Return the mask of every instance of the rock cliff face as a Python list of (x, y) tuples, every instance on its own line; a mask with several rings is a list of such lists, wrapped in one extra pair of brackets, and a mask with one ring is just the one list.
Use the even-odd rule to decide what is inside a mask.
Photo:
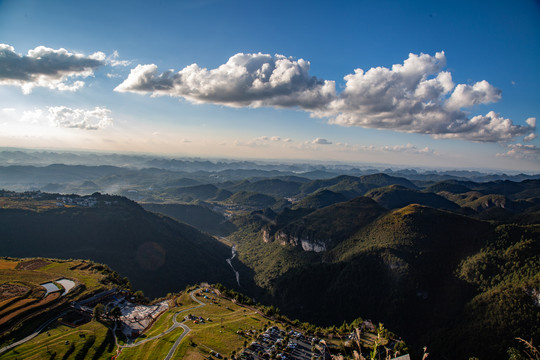
[(294, 234), (283, 230), (279, 230), (272, 234), (270, 230), (263, 230), (263, 241), (267, 243), (277, 241), (280, 245), (284, 246), (288, 245), (301, 247), (305, 251), (312, 251), (319, 252), (326, 251), (332, 243), (332, 238), (324, 239), (318, 239), (315, 235), (303, 234), (299, 228)]
[(303, 250), (308, 251), (322, 252), (327, 250), (326, 245), (325, 243), (317, 241), (311, 241), (308, 239), (301, 239), (301, 245), (303, 249)]
[(275, 222), (266, 226), (262, 231), (264, 242), (277, 242), (283, 246), (287, 245), (299, 247), (306, 251), (323, 252), (331, 249), (386, 211), (370, 198), (360, 197), (349, 201), (335, 204), (304, 214), (300, 210), (296, 210), (299, 214), (284, 216), (288, 221)]
[(273, 239), (270, 235), (270, 234), (269, 230), (264, 229), (263, 232), (263, 241), (266, 243), (272, 242), (273, 240)]

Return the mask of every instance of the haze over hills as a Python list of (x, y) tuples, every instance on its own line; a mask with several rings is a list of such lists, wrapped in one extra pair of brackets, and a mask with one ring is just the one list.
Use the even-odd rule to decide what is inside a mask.
[[(174, 187), (174, 181), (179, 186), (191, 186), (210, 183), (214, 184), (223, 183), (223, 188), (233, 192), (235, 186), (232, 182), (247, 180), (251, 183), (261, 180), (274, 178), (273, 183), (289, 182), (288, 187), (280, 186), (274, 191), (274, 195), (287, 195), (293, 192), (296, 187), (295, 183), (304, 184), (310, 180), (331, 179), (343, 174), (356, 177), (383, 173), (396, 177), (403, 177), (411, 181), (429, 185), (442, 181), (464, 181), (483, 182), (505, 180), (517, 182), (528, 179), (538, 179), (540, 174), (505, 174), (499, 171), (473, 171), (438, 169), (398, 169), (394, 167), (377, 166), (372, 164), (356, 165), (333, 163), (289, 163), (264, 161), (206, 160), (197, 158), (177, 159), (145, 155), (130, 155), (95, 153), (81, 153), (16, 150), (2, 150), (0, 154), (0, 185), (11, 190), (22, 191), (39, 189), (48, 185), (58, 187), (60, 191), (87, 194), (81, 187), (86, 180), (96, 182), (99, 191), (109, 193), (132, 188), (157, 184), (166, 187)], [(245, 183), (246, 188), (240, 188), (236, 190), (259, 191), (264, 187), (263, 183), (249, 185)], [(411, 184), (399, 184), (409, 188)], [(378, 187), (388, 185), (380, 182)]]
[[(149, 296), (160, 296), (199, 281), (219, 282), (240, 290), (258, 301), (278, 307), (289, 317), (326, 326), (337, 325), (362, 317), (380, 321), (399, 332), (416, 351), (427, 344), (433, 357), (460, 358), (471, 356), (500, 359), (515, 337), (538, 338), (539, 307), (535, 295), (540, 289), (540, 175), (515, 175), (399, 170), (378, 171), (348, 167), (258, 164), (249, 162), (177, 161), (160, 159), (161, 168), (75, 165), (13, 165), (0, 168), (0, 185), (7, 189), (42, 190), (18, 194), (3, 192), (0, 213), (0, 224), (5, 238), (0, 246), (1, 256), (41, 256), (65, 258), (86, 258), (108, 264)], [(224, 240), (235, 245), (237, 255), (230, 262), (239, 275), (239, 285), (226, 259), (231, 258), (231, 249), (207, 234), (228, 237)], [(121, 158), (126, 160), (153, 161), (143, 157)], [(487, 315), (497, 311), (499, 321), (493, 321)], [(93, 194), (82, 197), (71, 195), (66, 197), (66, 193)], [(94, 193), (106, 190), (117, 196)], [(46, 194), (48, 188), (61, 194)]]

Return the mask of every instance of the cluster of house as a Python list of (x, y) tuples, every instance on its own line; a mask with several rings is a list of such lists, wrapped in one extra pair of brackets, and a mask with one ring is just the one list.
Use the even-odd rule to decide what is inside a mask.
[(184, 317), (184, 320), (189, 321), (193, 321), (194, 324), (203, 323), (211, 321), (210, 317), (205, 320), (203, 317), (199, 316), (197, 316), (190, 314), (189, 314)]
[(68, 205), (74, 205), (84, 207), (92, 207), (96, 205), (97, 204), (97, 200), (95, 198), (91, 197), (76, 197), (60, 196), (62, 197), (57, 197), (56, 202), (56, 206), (61, 207)]

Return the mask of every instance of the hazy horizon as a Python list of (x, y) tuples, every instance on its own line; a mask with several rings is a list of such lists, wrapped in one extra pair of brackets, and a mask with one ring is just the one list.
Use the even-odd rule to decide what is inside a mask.
[[(484, 174), (502, 174), (515, 175), (519, 174), (540, 175), (540, 171), (526, 171), (502, 169), (486, 168), (449, 167), (439, 166), (417, 166), (409, 164), (401, 164), (360, 162), (332, 160), (302, 159), (293, 159), (236, 157), (208, 157), (136, 152), (116, 152), (93, 150), (52, 149), (42, 148), (37, 149), (10, 147), (0, 147), (0, 161), (5, 161), (2, 165), (7, 166), (13, 165), (30, 166), (45, 166), (57, 164), (94, 166), (105, 165), (123, 167), (142, 168), (136, 165), (136, 160), (155, 160), (204, 162), (209, 161), (215, 164), (221, 162), (231, 164), (245, 162), (267, 166), (298, 166), (333, 169), (344, 168), (342, 169), (378, 170), (382, 172), (389, 169), (393, 171), (414, 170), (421, 173), (436, 172), (476, 172)], [(39, 159), (14, 160), (6, 161), (5, 153), (15, 153), (20, 152), (30, 155), (41, 155)], [(116, 163), (114, 158), (121, 157), (125, 159), (132, 159), (133, 163)], [(71, 157), (70, 161), (65, 161), (66, 156)], [(95, 155), (102, 156), (96, 159)]]
[(459, 1), (450, 3), (385, 1), (374, 3), (352, 2), (276, 2), (271, 6), (261, 3), (216, 0), (149, 3), (143, 1), (74, 3), (67, 1), (48, 3), (36, 0), (0, 1), (0, 147), (6, 147), (123, 153), (151, 153), (157, 156), (340, 162), (457, 169), (492, 169), (516, 172), (540, 173), (540, 140), (537, 135), (536, 119), (540, 113), (540, 68), (540, 5), (533, 0), (516, 3)]

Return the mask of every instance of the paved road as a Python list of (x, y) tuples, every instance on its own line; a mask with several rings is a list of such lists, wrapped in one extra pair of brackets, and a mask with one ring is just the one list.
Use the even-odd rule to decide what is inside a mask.
[(39, 328), (30, 335), (16, 342), (4, 347), (0, 348), (0, 354), (1, 354), (32, 339), (38, 335), (45, 328), (54, 321), (63, 316), (67, 313), (66, 312), (62, 312), (62, 313), (55, 317), (42, 324)]
[(191, 310), (205, 306), (206, 304), (198, 299), (194, 296), (194, 293), (200, 289), (198, 289), (191, 292), (190, 295), (193, 300), (199, 304), (198, 306), (187, 309), (176, 313), (176, 314), (173, 319), (174, 324), (173, 326), (177, 325), (183, 328), (185, 330), (184, 331), (175, 342), (167, 355), (164, 360), (170, 360), (174, 354), (177, 348), (184, 337), (189, 333), (190, 329), (188, 326), (182, 323), (178, 323), (177, 318), (179, 314), (186, 311)]
[(164, 360), (170, 360), (176, 351), (176, 350), (180, 343), (186, 335), (190, 332), (190, 328), (184, 324), (179, 324), (184, 330), (184, 331), (175, 342), (167, 355)]

